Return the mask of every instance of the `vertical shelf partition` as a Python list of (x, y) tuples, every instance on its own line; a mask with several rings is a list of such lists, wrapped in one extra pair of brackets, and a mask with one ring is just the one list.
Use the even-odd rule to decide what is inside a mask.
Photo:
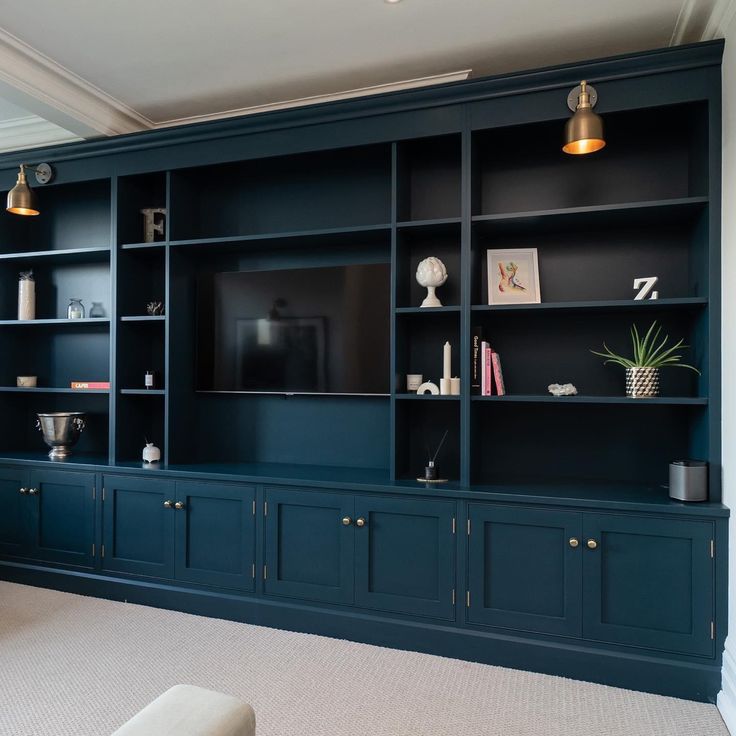
[[(121, 177), (118, 184), (117, 277), (116, 423), (115, 461), (127, 463), (142, 461), (142, 450), (145, 441), (153, 442), (161, 449), (163, 462), (167, 461), (167, 426), (166, 419), (168, 291), (168, 240), (169, 216), (165, 221), (165, 233), (153, 243), (143, 242), (144, 232), (143, 208), (168, 208), (168, 175), (165, 171), (150, 174)], [(148, 315), (147, 304), (159, 301), (165, 305), (165, 315)], [(155, 390), (147, 391), (145, 387), (145, 373), (152, 370), (155, 377)]]

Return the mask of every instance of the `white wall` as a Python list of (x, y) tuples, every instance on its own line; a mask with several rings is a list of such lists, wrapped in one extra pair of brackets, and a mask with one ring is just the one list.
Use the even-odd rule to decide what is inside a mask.
[(736, 734), (736, 380), (736, 282), (736, 15), (733, 15), (725, 33), (726, 45), (723, 67), (723, 154), (722, 244), (723, 250), (723, 343), (723, 433), (724, 503), (732, 509), (729, 532), (729, 631), (724, 658), (722, 690), (718, 697), (718, 706), (732, 734)]

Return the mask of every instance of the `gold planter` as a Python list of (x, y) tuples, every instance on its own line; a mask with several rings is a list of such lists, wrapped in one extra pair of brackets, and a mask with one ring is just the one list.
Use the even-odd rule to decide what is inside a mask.
[(659, 368), (642, 367), (626, 368), (626, 396), (633, 398), (644, 398), (655, 397), (659, 395), (660, 388), (659, 377)]

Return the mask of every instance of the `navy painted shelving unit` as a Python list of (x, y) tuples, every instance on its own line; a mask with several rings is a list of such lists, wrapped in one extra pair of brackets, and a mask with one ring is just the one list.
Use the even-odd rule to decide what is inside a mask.
[[(726, 631), (727, 510), (721, 502), (720, 375), (720, 41), (469, 82), (0, 156), (0, 178), (11, 187), (19, 162), (46, 160), (56, 167), (56, 181), (39, 189), (40, 218), (0, 217), (0, 578), (574, 677), (710, 701), (720, 687), (720, 662)], [(199, 277), (218, 271), (389, 262), (392, 276), (391, 393), (371, 396), (272, 396), (198, 391), (195, 296)], [(632, 321), (645, 328), (654, 318), (691, 346), (686, 355), (702, 372), (665, 371), (661, 398), (634, 401), (623, 397), (623, 374), (589, 353), (604, 341), (624, 350)], [(539, 252), (542, 304), (488, 307), (486, 249), (536, 246)], [(567, 92), (584, 77), (597, 86), (609, 146), (590, 157), (567, 157), (560, 150)], [(83, 410), (90, 419), (74, 455), (64, 465), (50, 462), (33, 423), (36, 411)], [(503, 359), (508, 396), (474, 397), (469, 387), (471, 329), (479, 324)], [(687, 456), (710, 461), (710, 502), (690, 505), (670, 501), (666, 488), (668, 462)], [(453, 344), (453, 373), (463, 379), (460, 397), (418, 396), (404, 392), (407, 372), (438, 380), (445, 339)], [(439, 291), (443, 308), (419, 309), (424, 293), (413, 278), (419, 260), (432, 254), (444, 260), (451, 278)], [(15, 321), (17, 272), (32, 268), (37, 276), (38, 321)], [(426, 448), (450, 430), (439, 464), (447, 484), (419, 485)], [(167, 207), (166, 231), (159, 243), (141, 243), (143, 207)], [(63, 319), (70, 296), (104, 304), (104, 319)], [(633, 277), (659, 275), (659, 301), (634, 302)], [(141, 466), (144, 437), (157, 441), (165, 458), (159, 468)], [(550, 397), (549, 382), (575, 382), (577, 397)], [(111, 381), (111, 390), (71, 391), (69, 381)], [(38, 375), (38, 389), (15, 389), (16, 375)], [(147, 316), (149, 301), (164, 301), (165, 315)], [(156, 389), (142, 386), (146, 370), (157, 372)]]

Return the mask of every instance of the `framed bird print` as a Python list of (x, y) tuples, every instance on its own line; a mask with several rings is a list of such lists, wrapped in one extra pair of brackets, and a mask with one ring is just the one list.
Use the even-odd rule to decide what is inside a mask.
[(493, 305), (537, 303), (541, 302), (539, 280), (538, 257), (536, 248), (523, 249), (487, 250), (488, 290), (488, 304)]

